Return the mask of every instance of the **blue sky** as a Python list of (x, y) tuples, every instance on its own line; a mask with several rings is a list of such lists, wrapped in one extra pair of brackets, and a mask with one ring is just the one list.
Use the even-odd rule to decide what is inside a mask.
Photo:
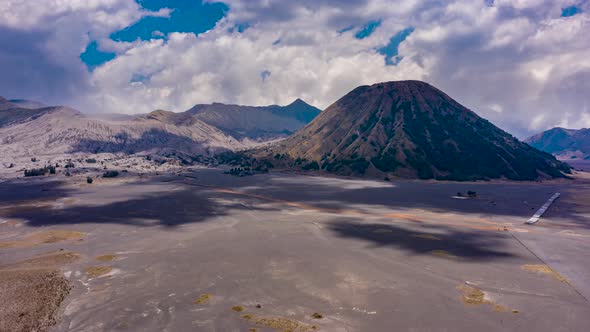
[(229, 10), (228, 6), (222, 3), (200, 3), (199, 1), (175, 0), (164, 1), (162, 0), (140, 0), (139, 3), (143, 9), (156, 12), (162, 9), (166, 8), (171, 10), (169, 17), (144, 17), (137, 22), (121, 30), (115, 32), (110, 35), (110, 38), (116, 41), (125, 41), (130, 42), (137, 39), (148, 40), (155, 38), (165, 38), (170, 32), (181, 32), (198, 34), (212, 29), (219, 20), (224, 17), (226, 12)]
[[(162, 9), (169, 9), (170, 13), (168, 17), (161, 17), (145, 16), (138, 21), (120, 30), (113, 32), (109, 37), (111, 40), (119, 42), (132, 42), (136, 40), (167, 39), (168, 34), (173, 32), (192, 33), (196, 35), (211, 30), (219, 20), (223, 18), (229, 9), (227, 5), (221, 2), (211, 3), (203, 3), (199, 1), (185, 0), (136, 0), (143, 10), (157, 12)], [(81, 55), (81, 60), (88, 66), (89, 70), (93, 70), (98, 66), (115, 58), (116, 54), (112, 52), (104, 51), (97, 48), (97, 41), (92, 40), (89, 44), (85, 51)], [(242, 31), (245, 27), (243, 24), (237, 27), (238, 31)]]
[(578, 7), (574, 5), (575, 6), (569, 6), (562, 9), (562, 13), (561, 16), (564, 17), (568, 17), (581, 13), (581, 9)]
[(409, 28), (404, 29), (392, 36), (388, 44), (383, 47), (378, 49), (379, 53), (384, 55), (385, 59), (386, 65), (395, 65), (403, 59), (398, 56), (399, 52), (399, 45), (415, 30), (411, 27), (407, 27)]
[(34, 99), (50, 104), (66, 104), (87, 112), (145, 113), (155, 109), (182, 111), (197, 103), (221, 102), (254, 105), (287, 104), (299, 98), (324, 109), (356, 86), (394, 80), (415, 79), (427, 81), (494, 123), (520, 137), (554, 126), (571, 127), (590, 127), (590, 29), (589, 0), (518, 1), (504, 0), (455, 0), (439, 1), (397, 0), (395, 6), (385, 0), (232, 0), (214, 1), (187, 0), (31, 1), (3, 0), (0, 15), (0, 66), (0, 96)]

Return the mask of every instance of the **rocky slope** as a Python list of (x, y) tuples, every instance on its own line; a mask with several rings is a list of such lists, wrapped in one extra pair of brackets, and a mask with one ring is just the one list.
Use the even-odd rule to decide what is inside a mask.
[(525, 142), (538, 149), (552, 154), (556, 156), (560, 159), (583, 159), (590, 160), (590, 129), (583, 129), (575, 130), (556, 127), (533, 136), (525, 140)]
[(393, 176), (428, 179), (469, 180), (503, 178), (514, 180), (528, 180), (564, 177), (569, 171), (569, 167), (548, 154), (523, 143), (466, 108), (439, 90), (426, 83), (418, 81), (400, 81), (358, 87), (330, 106), (309, 124), (294, 135), (271, 147), (256, 151), (255, 156), (269, 158), (275, 165), (313, 169), (342, 174), (366, 174), (374, 176)]

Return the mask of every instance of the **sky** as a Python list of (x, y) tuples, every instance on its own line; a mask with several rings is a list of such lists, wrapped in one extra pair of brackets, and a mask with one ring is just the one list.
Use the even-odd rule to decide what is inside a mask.
[(462, 104), (521, 139), (554, 126), (573, 128), (590, 127), (590, 0), (398, 0), (226, 0), (222, 2), (192, 0), (0, 0), (0, 95), (12, 99), (21, 98), (74, 107), (84, 112), (145, 113), (157, 109), (183, 111), (198, 103), (222, 102), (249, 105), (287, 104), (298, 98), (323, 109), (359, 85), (406, 79), (424, 80), (442, 90)]

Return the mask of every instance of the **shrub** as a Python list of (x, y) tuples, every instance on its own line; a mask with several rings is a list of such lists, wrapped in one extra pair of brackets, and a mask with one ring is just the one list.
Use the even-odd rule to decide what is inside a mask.
[(37, 169), (26, 170), (25, 169), (24, 174), (25, 177), (42, 176), (46, 175), (49, 171), (48, 168), (39, 168)]
[(65, 175), (66, 177), (70, 177), (71, 175), (72, 174), (68, 171), (66, 171)]
[(117, 171), (108, 171), (104, 173), (103, 174), (103, 178), (113, 178), (119, 176), (119, 172)]
[(86, 163), (90, 163), (92, 164), (97, 163), (96, 159), (92, 158), (87, 159), (85, 161)]
[(36, 157), (32, 157), (34, 158), (31, 158), (31, 162), (37, 162), (37, 161)]
[(71, 162), (67, 162), (65, 166), (65, 168), (73, 168), (76, 166)]
[(16, 166), (12, 163), (8, 166), (8, 168), (12, 168)]
[(56, 174), (56, 168), (53, 166), (49, 166), (48, 169), (49, 169), (49, 173), (52, 174)]
[(88, 184), (92, 184), (93, 182), (93, 178), (91, 177), (87, 177), (87, 182)]
[(319, 170), (319, 166), (318, 162), (314, 161), (311, 162), (307, 164), (302, 167), (303, 170)]
[(322, 314), (315, 312), (317, 313), (313, 313), (311, 316), (312, 318), (317, 319), (322, 319), (324, 316)]

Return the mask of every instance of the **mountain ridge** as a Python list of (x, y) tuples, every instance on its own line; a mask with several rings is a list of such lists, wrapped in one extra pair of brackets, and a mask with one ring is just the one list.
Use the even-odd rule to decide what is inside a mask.
[(237, 139), (241, 139), (248, 138), (256, 140), (283, 138), (293, 133), (301, 128), (322, 112), (321, 110), (306, 103), (302, 100), (298, 98), (293, 102), (285, 106), (274, 105), (264, 106), (246, 106), (231, 104), (216, 103), (208, 104), (197, 104), (185, 112), (193, 115), (200, 120), (206, 123), (214, 126), (228, 133)]
[(570, 129), (559, 127), (555, 127), (532, 136), (526, 139), (525, 142), (538, 149), (554, 155), (561, 159), (585, 159), (590, 160), (590, 128), (574, 129)]

